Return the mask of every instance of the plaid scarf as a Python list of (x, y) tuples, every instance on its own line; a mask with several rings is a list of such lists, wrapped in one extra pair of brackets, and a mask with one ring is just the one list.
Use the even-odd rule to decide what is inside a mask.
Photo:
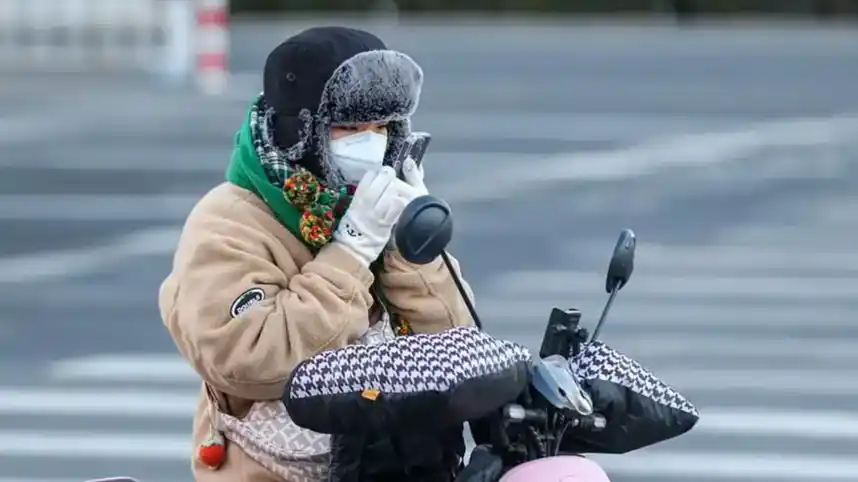
[(324, 186), (311, 172), (294, 162), (289, 152), (279, 149), (273, 141), (272, 112), (261, 94), (250, 107), (244, 124), (237, 134), (231, 162), (227, 172), (227, 180), (253, 192), (266, 202), (282, 224), (312, 248), (319, 248), (329, 242), (340, 218), (350, 203), (354, 191), (354, 187), (344, 186), (334, 190)]
[(274, 142), (273, 120), (274, 110), (266, 102), (263, 94), (260, 94), (255, 102), (251, 105), (249, 115), (249, 123), (252, 142), (260, 163), (269, 181), (276, 186), (283, 186), (286, 180), (298, 169), (294, 162), (289, 160), (288, 153), (278, 148)]

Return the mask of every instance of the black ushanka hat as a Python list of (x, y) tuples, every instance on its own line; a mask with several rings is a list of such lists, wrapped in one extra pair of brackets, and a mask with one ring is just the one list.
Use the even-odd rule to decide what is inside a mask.
[(388, 124), (388, 146), (385, 163), (399, 169), (394, 160), (410, 131), (410, 118), (418, 106), (423, 80), (423, 72), (419, 65), (406, 54), (388, 49), (382, 40), (369, 32), (345, 27), (317, 27), (303, 31), (288, 39), (272, 51), (266, 61), (263, 77), (263, 93), (266, 103), (274, 112), (272, 123), (274, 140), (284, 157), (310, 170), (329, 188), (344, 185), (345, 179), (332, 162), (328, 147), (331, 126), (383, 122)]

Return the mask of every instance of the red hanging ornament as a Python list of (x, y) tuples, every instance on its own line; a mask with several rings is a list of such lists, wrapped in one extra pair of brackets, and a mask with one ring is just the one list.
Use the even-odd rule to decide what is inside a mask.
[(209, 469), (216, 470), (224, 463), (226, 456), (225, 440), (222, 434), (215, 430), (211, 429), (208, 438), (198, 446), (197, 455), (198, 460)]

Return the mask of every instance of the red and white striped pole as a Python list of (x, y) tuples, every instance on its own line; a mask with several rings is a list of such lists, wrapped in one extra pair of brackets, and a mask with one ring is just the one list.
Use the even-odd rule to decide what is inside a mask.
[(229, 0), (194, 0), (195, 8), (195, 28), (196, 32), (195, 65), (195, 80), (198, 87), (202, 92), (212, 95), (220, 95), (226, 91), (229, 78), (228, 64), (229, 42), (229, 28), (228, 24), (229, 12)]

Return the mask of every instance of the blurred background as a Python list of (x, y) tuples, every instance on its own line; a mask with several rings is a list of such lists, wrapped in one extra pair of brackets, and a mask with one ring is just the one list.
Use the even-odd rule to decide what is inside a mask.
[(852, 0), (260, 0), (0, 0), (0, 427), (0, 482), (72, 482), (95, 476), (132, 475), (151, 482), (189, 481), (190, 426), (199, 380), (179, 357), (159, 318), (155, 301), (184, 217), (198, 198), (222, 179), (233, 136), (259, 83), (258, 73), (270, 48), (310, 24), (344, 24), (368, 28), (424, 65), (427, 83), (415, 126), (435, 135), (425, 163), (429, 188), (454, 206), (457, 231), (453, 249), (474, 289), (488, 329), (498, 335), (536, 346), (552, 306), (579, 307), (592, 327), (605, 299), (603, 276), (618, 231), (630, 226), (640, 238), (635, 276), (620, 297), (602, 337), (683, 391), (701, 408), (702, 420), (691, 434), (637, 453), (599, 458), (616, 482), (858, 481), (858, 167), (858, 2)]

